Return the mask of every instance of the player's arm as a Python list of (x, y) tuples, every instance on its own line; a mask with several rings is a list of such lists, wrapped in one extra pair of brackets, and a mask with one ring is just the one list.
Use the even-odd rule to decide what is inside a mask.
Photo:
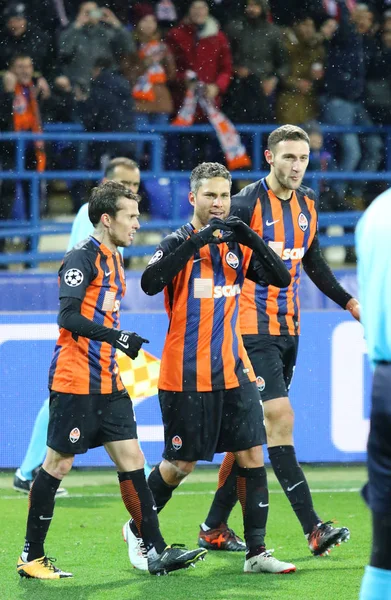
[(210, 243), (219, 243), (226, 240), (230, 237), (218, 238), (213, 234), (218, 230), (229, 230), (224, 221), (214, 217), (207, 225), (197, 232), (192, 232), (186, 240), (177, 233), (171, 235), (164, 239), (158, 247), (141, 277), (141, 286), (144, 292), (148, 295), (154, 295), (162, 291), (178, 274), (199, 249)]
[[(265, 286), (272, 285), (279, 288), (288, 287), (291, 281), (291, 276), (284, 263), (280, 264), (281, 260), (276, 253), (265, 244), (267, 250), (274, 254), (278, 259), (276, 262), (275, 257), (270, 256), (270, 262), (268, 262), (268, 267), (265, 268), (264, 264), (261, 263), (256, 252), (253, 253), (246, 274), (246, 278), (260, 285)], [(263, 260), (264, 262), (266, 254), (265, 253)]]
[(291, 281), (291, 276), (283, 261), (264, 241), (259, 235), (240, 219), (235, 216), (231, 216), (226, 220), (226, 224), (233, 230), (235, 241), (248, 247), (253, 250), (253, 254), (246, 277), (262, 285), (272, 285), (281, 288), (288, 287)]
[(312, 243), (302, 259), (303, 266), (305, 271), (310, 278), (320, 290), (342, 308), (350, 311), (353, 317), (359, 320), (359, 302), (354, 298), (340, 285), (325, 259), (321, 251), (318, 236), (316, 233)]
[(137, 333), (105, 327), (87, 318), (81, 314), (81, 307), (88, 287), (98, 274), (96, 267), (90, 261), (85, 250), (81, 249), (72, 252), (67, 255), (59, 271), (60, 283), (60, 309), (57, 321), (59, 326), (71, 332), (76, 342), (79, 336), (94, 340), (105, 342), (121, 350), (131, 358), (136, 358), (141, 345), (149, 340), (140, 337)]

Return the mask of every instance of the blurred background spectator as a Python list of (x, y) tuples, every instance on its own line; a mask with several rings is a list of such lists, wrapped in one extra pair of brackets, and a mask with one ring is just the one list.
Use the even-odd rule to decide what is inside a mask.
[(334, 0), (269, 0), (270, 9), (273, 20), (278, 26), (291, 26), (293, 18), (297, 12), (307, 15), (312, 18), (317, 14), (322, 14), (326, 11), (329, 4), (335, 4)]
[(367, 109), (374, 123), (378, 124), (391, 125), (391, 19), (386, 19), (378, 34), (376, 49), (367, 59), (367, 71), (365, 101)]
[[(332, 155), (324, 146), (324, 137), (321, 130), (320, 125), (317, 121), (313, 120), (302, 124), (309, 137), (310, 141), (310, 153), (309, 164), (307, 169), (309, 173), (314, 171), (317, 172), (329, 172), (335, 170), (335, 161)], [(321, 212), (331, 212), (342, 209), (335, 194), (330, 187), (330, 182), (326, 179), (318, 181), (318, 198), (319, 202), (318, 207)]]
[[(232, 58), (230, 46), (227, 38), (216, 19), (210, 16), (208, 3), (204, 0), (195, 0), (190, 4), (188, 14), (178, 26), (171, 29), (167, 34), (166, 42), (173, 55), (177, 69), (175, 82), (171, 85), (174, 103), (175, 114), (183, 104), (187, 87), (193, 86), (193, 82), (188, 76), (189, 71), (194, 72), (198, 80), (205, 84), (205, 96), (219, 107), (230, 84), (232, 73)], [(221, 156), (214, 138), (204, 136), (195, 143), (187, 136), (180, 136), (180, 146), (170, 150), (177, 160), (173, 166), (184, 168), (190, 168), (199, 161), (212, 159), (212, 153), (216, 157)], [(198, 107), (195, 118), (195, 122), (206, 122), (205, 116)]]
[[(179, 19), (183, 17), (187, 10), (186, 1), (177, 2), (179, 0), (149, 0), (148, 3), (152, 6), (158, 22), (159, 28), (163, 34), (171, 27), (178, 22)], [(106, 3), (121, 21), (121, 22), (125, 24), (130, 22), (133, 26), (135, 24), (133, 20), (135, 4), (137, 5), (137, 0), (112, 0)]]
[[(88, 132), (114, 132), (125, 133), (134, 131), (134, 106), (129, 82), (113, 67), (110, 57), (101, 57), (96, 59), (93, 67), (91, 83), (87, 90), (77, 83), (75, 87), (75, 96), (81, 121)], [(102, 157), (105, 153), (110, 157), (115, 156), (134, 157), (135, 151), (133, 142), (96, 142), (90, 145), (89, 166), (94, 169), (100, 169)]]
[(276, 88), (280, 79), (286, 76), (288, 72), (288, 61), (282, 38), (280, 29), (268, 21), (268, 5), (266, 0), (248, 0), (243, 13), (239, 19), (227, 23), (225, 29), (232, 48), (234, 67), (234, 78), (229, 89), (224, 105), (224, 111), (230, 119), (237, 123), (265, 123), (273, 121), (273, 104)]
[(97, 59), (104, 58), (110, 61), (110, 66), (119, 67), (123, 59), (134, 53), (134, 42), (131, 34), (121, 23), (112, 11), (106, 7), (99, 7), (96, 2), (82, 2), (76, 18), (59, 36), (59, 49), (60, 67), (62, 74), (67, 76), (72, 84), (77, 83), (88, 88), (92, 74), (92, 71)]
[(294, 18), (293, 26), (285, 30), (285, 43), (288, 56), (289, 68), (289, 74), (282, 78), (280, 92), (277, 98), (276, 114), (278, 123), (287, 123), (298, 124), (311, 120), (319, 118), (319, 106), (318, 102), (319, 86), (324, 74), (325, 51), (323, 41), (316, 31), (314, 20), (306, 14), (297, 13)]
[(188, 82), (186, 78), (186, 70), (194, 71), (197, 76), (198, 80), (206, 84), (207, 96), (214, 101), (220, 107), (224, 93), (228, 90), (232, 73), (232, 57), (228, 40), (216, 19), (210, 16), (208, 4), (205, 0), (194, 0), (190, 5), (188, 14), (178, 26), (171, 29), (167, 35), (166, 42), (173, 54), (177, 71), (174, 88), (175, 111), (179, 109), (183, 102), (184, 96)]
[(44, 31), (50, 34), (58, 35), (60, 29), (67, 27), (75, 17), (81, 0), (26, 0), (26, 10), (30, 20), (36, 25), (40, 26)]
[(76, 106), (74, 94), (74, 91), (68, 78), (64, 76), (58, 76), (54, 81), (51, 88), (50, 96), (45, 105), (45, 113), (44, 115), (46, 123), (70, 123), (78, 121), (78, 115), (76, 111)]
[[(38, 133), (42, 131), (40, 105), (45, 99), (44, 92), (36, 87), (33, 79), (34, 69), (32, 58), (27, 55), (17, 55), (11, 60), (9, 70), (4, 73), (1, 80), (0, 97), (0, 131), (9, 131), (32, 132)], [(11, 179), (2, 179), (1, 184), (0, 220), (10, 219), (18, 187), (22, 192), (24, 199), (26, 218), (31, 220), (30, 185), (29, 180), (21, 180), (18, 186), (16, 181)], [(43, 141), (38, 141), (26, 144), (25, 159), (26, 169), (33, 169), (41, 172), (45, 170), (46, 164), (46, 156)], [(15, 152), (13, 146), (9, 143), (2, 143), (0, 157), (2, 170), (13, 170), (15, 166)], [(5, 238), (0, 238), (0, 252), (4, 252)], [(26, 250), (31, 249), (31, 239), (27, 237)]]
[[(238, 18), (243, 14), (244, 8), (247, 4), (247, 0), (209, 0), (208, 3), (210, 15), (217, 19), (222, 26), (234, 19)], [(176, 5), (178, 10), (179, 18), (182, 19), (187, 15), (193, 0), (177, 0)]]
[[(135, 106), (136, 130), (149, 125), (152, 131), (154, 124), (167, 126), (170, 116), (173, 112), (173, 103), (171, 93), (168, 87), (168, 82), (175, 80), (176, 71), (173, 55), (166, 44), (162, 40), (153, 6), (148, 3), (140, 3), (135, 6), (133, 10), (134, 35), (137, 49), (137, 59), (133, 72), (133, 96), (135, 100)], [(136, 142), (137, 161), (142, 163), (146, 144), (142, 142)]]
[(0, 31), (0, 70), (5, 70), (9, 68), (11, 63), (12, 58), (16, 55), (28, 54), (33, 61), (34, 67), (37, 73), (46, 77), (50, 76), (54, 67), (49, 35), (37, 25), (32, 23), (27, 13), (25, 4), (18, 2), (7, 5), (3, 13), (3, 26)]
[[(358, 31), (356, 23), (343, 0), (337, 0), (338, 20), (332, 21), (333, 25), (330, 28), (330, 21), (326, 21), (322, 31), (325, 38), (327, 55), (324, 79), (323, 116), (323, 122), (332, 125), (354, 125), (369, 126), (373, 124), (364, 104), (365, 76), (365, 66), (363, 44), (363, 35)], [(338, 167), (340, 171), (353, 171), (357, 169), (372, 172), (376, 171), (382, 159), (382, 142), (379, 135), (371, 134), (359, 136), (356, 132), (338, 136)], [(352, 201), (362, 209), (362, 198), (365, 182), (355, 180), (351, 186)], [(342, 206), (345, 204), (345, 195), (347, 188), (347, 181), (339, 180), (333, 183), (333, 187), (339, 198)]]

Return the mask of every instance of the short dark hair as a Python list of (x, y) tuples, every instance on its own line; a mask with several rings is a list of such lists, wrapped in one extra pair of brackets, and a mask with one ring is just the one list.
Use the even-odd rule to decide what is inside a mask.
[(191, 173), (190, 180), (190, 186), (191, 192), (196, 194), (199, 188), (201, 187), (203, 180), (217, 177), (221, 177), (227, 179), (231, 188), (232, 182), (232, 178), (230, 173), (226, 167), (220, 163), (214, 162), (203, 162), (193, 169)]
[(89, 219), (95, 228), (98, 224), (102, 215), (106, 213), (107, 214), (114, 218), (119, 210), (118, 204), (118, 200), (123, 197), (139, 202), (140, 200), (140, 196), (130, 191), (127, 187), (120, 183), (112, 181), (107, 181), (93, 188), (89, 202), (88, 211)]
[(305, 141), (309, 146), (310, 142), (309, 137), (307, 133), (300, 127), (294, 125), (286, 124), (272, 131), (268, 138), (267, 145), (269, 150), (273, 151), (275, 147), (279, 142), (284, 141)]
[(10, 66), (13, 66), (16, 61), (19, 60), (29, 59), (34, 65), (32, 56), (26, 53), (24, 53), (20, 52), (12, 56), (10, 62)]
[(104, 177), (108, 179), (112, 177), (114, 171), (117, 166), (122, 166), (127, 168), (130, 170), (140, 169), (138, 165), (134, 160), (124, 157), (116, 157), (108, 162), (104, 171)]

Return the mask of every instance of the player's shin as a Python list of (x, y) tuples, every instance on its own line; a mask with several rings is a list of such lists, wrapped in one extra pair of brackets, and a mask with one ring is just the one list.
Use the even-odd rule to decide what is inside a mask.
[(29, 508), (26, 535), (26, 540), (22, 557), (26, 561), (31, 561), (44, 556), (44, 542), (53, 516), (56, 492), (61, 482), (60, 480), (52, 476), (41, 468), (32, 486), (29, 496)]
[(266, 471), (264, 466), (261, 467), (249, 468), (238, 467), (237, 487), (238, 497), (242, 507), (244, 527), (244, 535), (246, 543), (248, 556), (258, 554), (262, 548), (265, 549), (265, 544), (264, 540), (266, 532), (266, 525), (268, 513), (269, 499)]
[(226, 453), (219, 470), (218, 481), (218, 488), (216, 492), (207, 517), (204, 524), (210, 529), (214, 529), (222, 523), (227, 524), (230, 514), (237, 501), (237, 464), (233, 453)]
[(290, 503), (303, 529), (304, 534), (307, 535), (311, 533), (313, 529), (321, 520), (314, 509), (310, 490), (305, 476), (297, 460), (294, 447), (287, 445), (285, 446), (277, 446), (269, 448), (269, 456), (274, 472)]
[(164, 507), (171, 498), (174, 491), (178, 486), (176, 484), (175, 486), (167, 484), (163, 478), (159, 466), (161, 465), (157, 465), (151, 472), (148, 478), (148, 484), (151, 491), (157, 508), (158, 514)]
[(126, 508), (133, 519), (139, 533), (143, 540), (147, 552), (151, 552), (154, 548), (159, 555), (167, 545), (164, 540), (160, 532), (156, 508), (151, 491), (146, 483), (144, 468), (128, 472), (118, 472), (118, 477), (120, 484), (121, 495)]

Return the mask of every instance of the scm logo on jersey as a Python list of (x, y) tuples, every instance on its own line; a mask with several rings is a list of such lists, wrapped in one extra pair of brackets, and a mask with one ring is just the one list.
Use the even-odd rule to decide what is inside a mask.
[(235, 296), (240, 294), (241, 293), (241, 289), (239, 284), (233, 284), (235, 285), (215, 286), (214, 287), (214, 291), (213, 298), (230, 297)]
[(283, 260), (298, 260), (302, 259), (305, 253), (305, 247), (293, 248), (287, 248), (283, 249), (283, 242), (269, 241), (268, 246)]
[(286, 248), (284, 249), (281, 256), (282, 260), (299, 260), (303, 258), (305, 251), (304, 247), (300, 247), (302, 248), (292, 248), (294, 249)]

